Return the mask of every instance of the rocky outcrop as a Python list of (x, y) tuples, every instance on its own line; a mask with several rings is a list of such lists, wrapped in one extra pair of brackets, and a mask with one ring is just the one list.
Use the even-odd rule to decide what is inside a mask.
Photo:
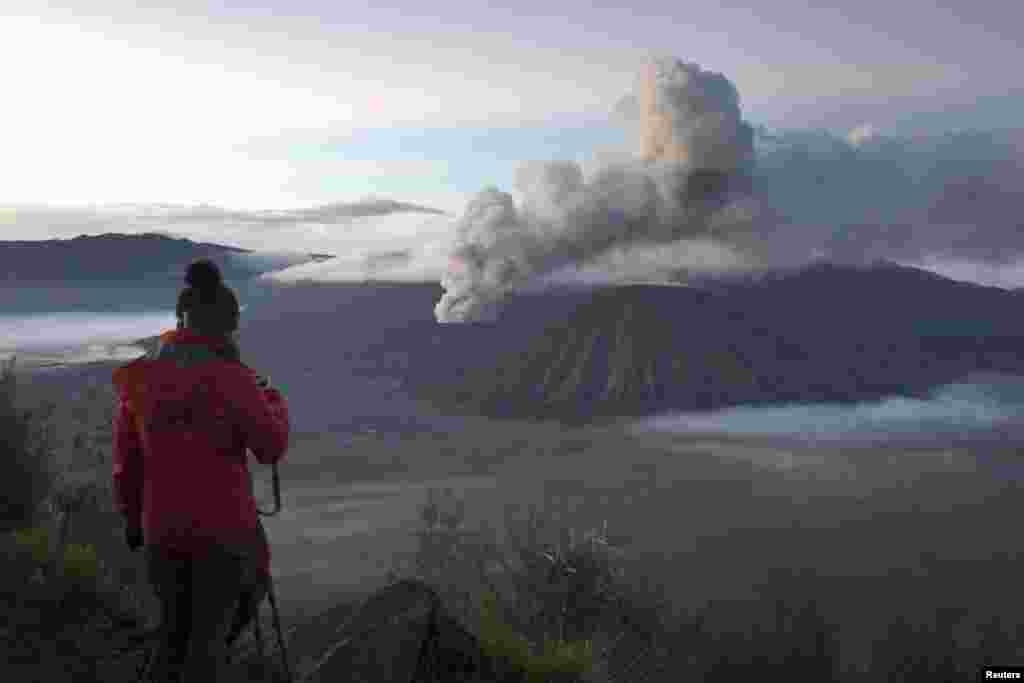
[(436, 592), (427, 584), (413, 580), (404, 580), (377, 591), (354, 610), (344, 607), (328, 611), (294, 629), (289, 638), (290, 656), (295, 665), (295, 679), (304, 683), (330, 683), (341, 681), (348, 683), (413, 683), (496, 682), (519, 683), (525, 680), (525, 674), (484, 654), (476, 637), (464, 627), (444, 609)]

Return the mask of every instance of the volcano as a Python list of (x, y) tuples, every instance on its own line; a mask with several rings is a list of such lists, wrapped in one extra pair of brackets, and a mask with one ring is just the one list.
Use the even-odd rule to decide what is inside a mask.
[[(685, 286), (633, 285), (511, 297), (498, 323), (473, 330), (445, 329), (419, 366), (431, 368), (432, 381), (420, 382), (417, 390), (451, 407), (492, 416), (576, 421), (776, 403), (859, 402), (897, 395), (921, 397), (976, 370), (1024, 374), (1024, 299), (1019, 292), (954, 281), (923, 270), (882, 262), (868, 265), (816, 264), (799, 269), (736, 279), (705, 278)], [(423, 371), (411, 366), (410, 376), (423, 378)]]

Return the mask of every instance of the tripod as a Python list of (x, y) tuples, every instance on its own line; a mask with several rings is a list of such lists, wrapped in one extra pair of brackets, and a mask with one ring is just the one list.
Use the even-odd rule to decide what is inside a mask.
[[(272, 577), (268, 573), (267, 577), (267, 599), (270, 604), (274, 628), (276, 633), (284, 670), (288, 680), (294, 681), (291, 671), (277, 604)], [(282, 509), (279, 474), (276, 462), (272, 466), (272, 482), (274, 501), (273, 511), (266, 512), (257, 508), (257, 512), (261, 517), (276, 516)], [(261, 643), (263, 642), (259, 619), (258, 606), (257, 611), (253, 622), (256, 639)]]

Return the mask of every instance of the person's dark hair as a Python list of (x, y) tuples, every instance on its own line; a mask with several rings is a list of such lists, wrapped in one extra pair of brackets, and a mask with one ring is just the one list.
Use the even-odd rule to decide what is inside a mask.
[(199, 292), (200, 300), (204, 303), (213, 303), (216, 299), (217, 291), (223, 283), (222, 275), (218, 266), (211, 259), (204, 258), (193, 261), (187, 268), (184, 280), (187, 285)]
[(234, 292), (224, 284), (220, 270), (210, 259), (196, 259), (188, 266), (185, 276), (186, 287), (181, 291), (177, 301), (176, 314), (180, 325), (184, 324), (186, 312), (188, 315), (188, 326), (204, 334), (219, 335), (227, 335), (237, 330), (239, 317), (239, 304)]

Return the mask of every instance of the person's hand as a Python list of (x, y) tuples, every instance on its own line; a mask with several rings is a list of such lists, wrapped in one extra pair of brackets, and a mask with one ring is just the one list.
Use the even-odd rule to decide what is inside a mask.
[(258, 386), (262, 389), (266, 389), (270, 388), (270, 381), (269, 377), (257, 375), (256, 381)]
[(125, 540), (128, 547), (131, 551), (137, 551), (143, 544), (143, 532), (141, 528), (133, 525), (128, 525), (125, 529)]

